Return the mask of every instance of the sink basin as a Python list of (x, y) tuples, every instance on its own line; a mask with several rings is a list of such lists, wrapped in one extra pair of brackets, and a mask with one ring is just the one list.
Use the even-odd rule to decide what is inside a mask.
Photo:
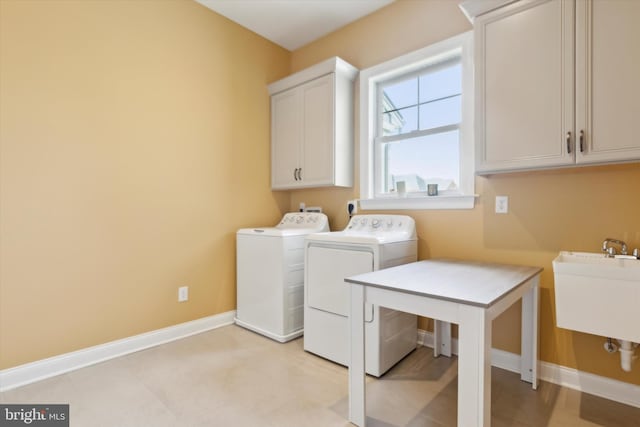
[(556, 322), (558, 327), (634, 342), (640, 342), (640, 259), (607, 258), (601, 253), (569, 252), (561, 252), (553, 262), (555, 285), (556, 311)]

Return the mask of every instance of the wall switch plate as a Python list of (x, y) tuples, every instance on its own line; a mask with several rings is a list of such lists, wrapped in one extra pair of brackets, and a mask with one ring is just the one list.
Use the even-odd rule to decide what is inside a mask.
[(178, 289), (178, 302), (183, 302), (188, 301), (189, 296), (188, 293), (188, 286), (183, 286)]
[(505, 214), (508, 213), (508, 196), (496, 196), (495, 203), (495, 213)]

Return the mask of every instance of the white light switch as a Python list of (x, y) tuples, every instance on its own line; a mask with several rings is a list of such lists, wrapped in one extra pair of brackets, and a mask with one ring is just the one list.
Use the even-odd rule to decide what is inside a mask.
[(504, 214), (508, 213), (508, 196), (496, 196), (495, 205), (495, 212), (498, 213)]
[(180, 286), (178, 290), (178, 302), (181, 302), (188, 301), (189, 297), (188, 292), (188, 286)]

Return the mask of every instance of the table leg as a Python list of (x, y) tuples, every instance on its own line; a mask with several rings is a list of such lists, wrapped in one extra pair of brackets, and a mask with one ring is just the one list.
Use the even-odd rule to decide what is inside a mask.
[(533, 286), (523, 295), (522, 302), (521, 339), (521, 380), (531, 383), (533, 389), (537, 389), (538, 383), (538, 375), (537, 375), (539, 355), (538, 311), (539, 297), (539, 275), (531, 279)]
[(366, 419), (365, 369), (364, 297), (364, 286), (356, 284), (348, 284), (350, 287), (351, 300), (350, 315), (350, 345), (349, 382), (349, 419), (351, 423), (361, 427), (365, 427)]
[(434, 357), (439, 357), (437, 356), (443, 355), (450, 358), (452, 353), (451, 348), (451, 323), (435, 319), (434, 320)]
[(467, 306), (460, 306), (458, 366), (458, 426), (469, 427), (489, 427), (491, 423), (491, 343), (492, 339), (491, 322), (487, 317), (485, 310), (481, 307)]

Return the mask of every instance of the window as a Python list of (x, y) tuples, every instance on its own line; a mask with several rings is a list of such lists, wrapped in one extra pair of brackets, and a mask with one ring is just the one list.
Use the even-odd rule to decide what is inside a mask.
[[(427, 209), (472, 208), (474, 204), (474, 166), (472, 114), (473, 108), (471, 33), (466, 33), (362, 71), (360, 75), (361, 203), (362, 209)], [(428, 195), (428, 184), (436, 184), (438, 196)]]

